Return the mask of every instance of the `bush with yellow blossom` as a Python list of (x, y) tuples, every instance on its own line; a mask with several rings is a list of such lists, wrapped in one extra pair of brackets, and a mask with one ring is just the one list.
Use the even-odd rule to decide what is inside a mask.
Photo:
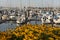
[(26, 24), (19, 27), (17, 27), (13, 30), (11, 30), (4, 32), (0, 32), (0, 40), (60, 40), (60, 28), (58, 27), (53, 27), (50, 25), (36, 25)]

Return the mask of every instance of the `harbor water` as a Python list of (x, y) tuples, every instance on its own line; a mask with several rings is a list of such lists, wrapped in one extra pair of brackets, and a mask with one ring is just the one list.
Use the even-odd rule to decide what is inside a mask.
[[(18, 26), (20, 25), (12, 21), (9, 22), (7, 22), (0, 24), (0, 31), (6, 31), (8, 29), (13, 29), (17, 27)], [(34, 24), (35, 24), (36, 21), (32, 21), (29, 23)], [(37, 24), (41, 24), (41, 22), (39, 21), (37, 21)]]

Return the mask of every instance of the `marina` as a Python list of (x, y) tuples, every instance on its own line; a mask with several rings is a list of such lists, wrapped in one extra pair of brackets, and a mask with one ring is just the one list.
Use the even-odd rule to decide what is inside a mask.
[[(2, 10), (0, 10), (0, 25), (8, 25), (9, 24), (10, 26), (15, 25), (15, 28), (16, 26), (19, 26), (24, 24), (53, 24), (53, 25), (57, 25), (60, 24), (60, 12), (59, 9), (55, 9), (53, 8), (52, 10), (51, 8), (38, 8), (38, 7), (37, 8), (34, 8), (34, 7), (28, 7), (28, 8), (25, 8), (24, 6), (23, 10), (21, 11), (22, 10), (14, 9), (14, 10), (11, 10), (9, 11), (8, 9), (5, 10), (3, 9), (3, 11)], [(12, 24), (10, 24), (10, 21), (12, 21)], [(2, 28), (4, 28), (4, 26), (3, 27), (1, 26)], [(16, 10), (18, 10), (17, 12)], [(5, 24), (7, 22), (7, 24)], [(9, 27), (7, 27), (8, 29)], [(14, 22), (14, 23), (13, 22)], [(14, 26), (13, 27), (14, 27)], [(6, 30), (6, 29), (5, 30)]]
[[(45, 21), (46, 23), (49, 23), (50, 19), (53, 19), (53, 20), (55, 23), (58, 23), (58, 22), (60, 23), (59, 20), (60, 20), (60, 13), (58, 12), (57, 13), (54, 13), (55, 12), (54, 9), (46, 8), (43, 9), (42, 7), (41, 9), (36, 9), (36, 8), (35, 9), (27, 8), (27, 9), (23, 9), (24, 11), (22, 12), (21, 11), (19, 12), (17, 11), (17, 13), (16, 13), (16, 11), (13, 10), (11, 13), (7, 10), (8, 12), (5, 14), (6, 13), (1, 11), (2, 13), (0, 13), (2, 16), (0, 16), (1, 18), (0, 18), (0, 23), (3, 23), (3, 21), (16, 21), (17, 23), (20, 23), (21, 22), (21, 23), (25, 21), (34, 21), (35, 20), (35, 21), (42, 21), (42, 22)], [(46, 10), (49, 9), (49, 10)], [(38, 11), (38, 10), (40, 10)], [(2, 14), (2, 13), (4, 13)], [(21, 14), (21, 13), (23, 13)], [(34, 18), (34, 17), (36, 17)], [(30, 9), (30, 10), (29, 9)], [(10, 14), (9, 13), (10, 13)], [(18, 14), (18, 15), (17, 14)], [(19, 21), (19, 22), (18, 22)]]
[(60, 0), (0, 0), (0, 40), (60, 40)]

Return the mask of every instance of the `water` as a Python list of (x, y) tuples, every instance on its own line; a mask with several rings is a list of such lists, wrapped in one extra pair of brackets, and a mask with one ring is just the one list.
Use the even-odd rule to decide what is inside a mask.
[[(0, 31), (7, 31), (5, 30), (15, 28), (20, 25), (15, 23), (16, 22), (11, 21), (9, 22), (7, 22), (0, 24)], [(41, 24), (41, 21), (37, 21), (38, 22), (36, 23), (35, 23), (36, 21), (31, 21), (30, 23), (33, 24)]]
[(41, 24), (41, 21), (30, 21), (30, 24)]
[(11, 29), (16, 27), (17, 26), (16, 23), (10, 22), (7, 22), (0, 24), (0, 31), (6, 31), (7, 29)]

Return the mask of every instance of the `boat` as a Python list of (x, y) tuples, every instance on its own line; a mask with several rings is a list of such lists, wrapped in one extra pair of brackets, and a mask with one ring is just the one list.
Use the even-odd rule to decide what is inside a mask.
[(21, 19), (18, 15), (16, 23), (19, 24), (20, 24), (21, 20)]
[(56, 17), (57, 18), (53, 19), (56, 24), (59, 24), (60, 22), (60, 13), (58, 13), (57, 12)]
[(3, 15), (2, 18), (2, 20), (7, 20), (8, 16), (9, 15)]

